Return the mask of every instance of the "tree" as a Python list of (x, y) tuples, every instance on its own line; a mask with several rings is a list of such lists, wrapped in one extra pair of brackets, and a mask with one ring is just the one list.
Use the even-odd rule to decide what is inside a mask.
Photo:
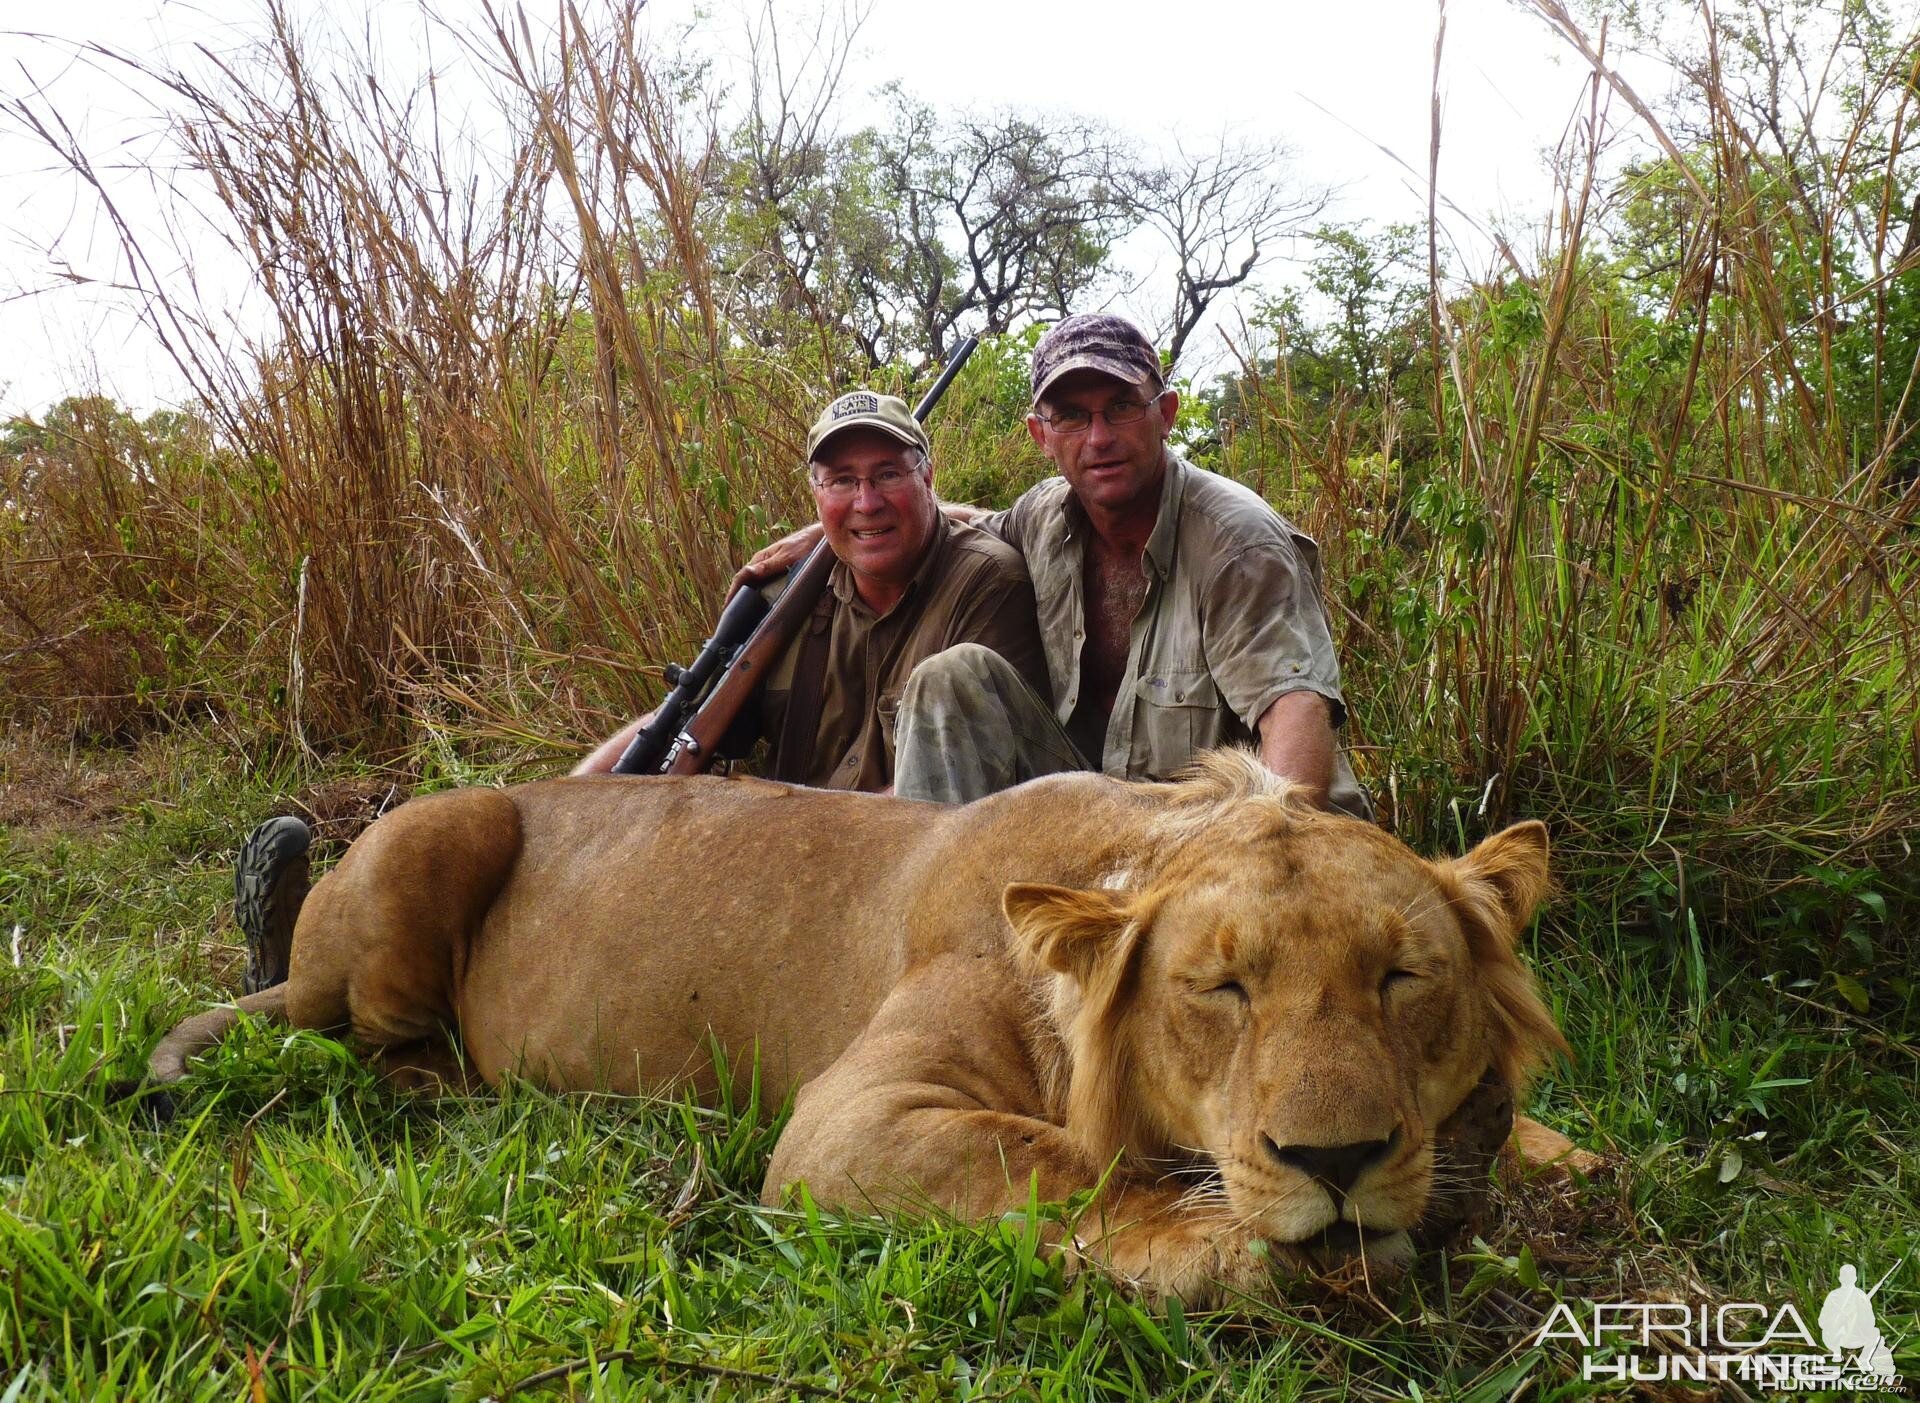
[(934, 359), (943, 358), (962, 328), (998, 334), (1032, 318), (1065, 314), (1102, 272), (1120, 210), (1109, 183), (1110, 141), (1098, 125), (1071, 120), (1046, 124), (1012, 112), (948, 122), (895, 87), (889, 89), (894, 118), (887, 129), (870, 129), (854, 138), (854, 148), (874, 172), (873, 190), (884, 200), (898, 253), (898, 263), (874, 269), (864, 289), (874, 324), (892, 326), (897, 340)]
[[(1912, 472), (1920, 373), (1920, 298), (1912, 290), (1920, 251), (1920, 150), (1911, 139), (1913, 74), (1920, 47), (1910, 16), (1888, 0), (1728, 0), (1707, 10), (1646, 5), (1636, 0), (1586, 0), (1584, 8), (1608, 19), (1611, 33), (1670, 60), (1686, 77), (1655, 113), (1635, 99), (1634, 109), (1659, 138), (1667, 159), (1628, 169), (1622, 237), (1636, 291), (1665, 301), (1668, 319), (1711, 329), (1711, 347), (1767, 365), (1820, 441), (1792, 457), (1806, 462), (1836, 454), (1907, 482)], [(1532, 0), (1535, 9), (1579, 47), (1593, 48), (1557, 0)]]
[(804, 335), (851, 340), (870, 369), (896, 360), (942, 360), (964, 331), (1003, 332), (1038, 317), (1064, 314), (1103, 271), (1120, 210), (1108, 183), (1112, 149), (1095, 123), (1046, 124), (1014, 112), (946, 118), (893, 85), (883, 90), (889, 119), (842, 137), (830, 129), (829, 115), (844, 56), (844, 37), (829, 41), (816, 34), (798, 66), (788, 67), (770, 37), (751, 84), (747, 115), (728, 137), (711, 244), (762, 336), (785, 345)]
[(854, 271), (879, 258), (887, 235), (874, 194), (850, 178), (848, 145), (834, 126), (835, 107), (851, 45), (868, 12), (864, 5), (842, 10), (831, 24), (824, 12), (797, 44), (783, 37), (769, 2), (748, 31), (748, 85), (744, 115), (728, 135), (710, 206), (718, 223), (708, 237), (720, 270), (740, 293), (736, 308), (752, 316), (754, 336), (764, 344), (790, 345), (802, 337), (822, 340), (828, 363), (834, 362), (833, 342), (854, 328)]
[(1295, 392), (1324, 407), (1343, 394), (1370, 400), (1391, 391), (1424, 353), (1424, 311), (1427, 294), (1426, 273), (1415, 226), (1396, 223), (1376, 232), (1360, 225), (1326, 225), (1312, 235), (1320, 250), (1310, 263), (1308, 284), (1317, 301), (1311, 309), (1296, 292), (1285, 295), (1270, 308), (1284, 338), (1284, 351)]
[(1117, 201), (1128, 216), (1154, 230), (1175, 258), (1173, 307), (1166, 323), (1169, 353), (1174, 363), (1218, 296), (1247, 283), (1281, 237), (1300, 230), (1325, 209), (1331, 193), (1327, 188), (1292, 184), (1282, 174), (1291, 154), (1279, 143), (1232, 142), (1224, 134), (1209, 148), (1192, 153), (1177, 143), (1173, 159), (1163, 163), (1132, 163), (1117, 167), (1114, 180)]

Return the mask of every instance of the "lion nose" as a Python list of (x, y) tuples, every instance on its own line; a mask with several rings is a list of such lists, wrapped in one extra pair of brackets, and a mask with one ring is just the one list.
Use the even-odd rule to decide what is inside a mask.
[(1389, 1156), (1398, 1135), (1397, 1131), (1388, 1138), (1333, 1146), (1277, 1145), (1269, 1136), (1262, 1137), (1271, 1156), (1280, 1163), (1321, 1182), (1338, 1195), (1345, 1196), (1363, 1171)]

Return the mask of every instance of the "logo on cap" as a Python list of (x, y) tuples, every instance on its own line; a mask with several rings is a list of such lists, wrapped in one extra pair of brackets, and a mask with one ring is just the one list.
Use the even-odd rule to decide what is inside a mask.
[(873, 393), (855, 392), (843, 396), (831, 406), (832, 417), (837, 420), (842, 419), (858, 414), (874, 414), (880, 411), (879, 397)]

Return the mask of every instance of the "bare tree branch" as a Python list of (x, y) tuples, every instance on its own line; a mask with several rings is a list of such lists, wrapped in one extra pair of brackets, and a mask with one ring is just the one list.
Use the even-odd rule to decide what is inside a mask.
[(1175, 363), (1218, 295), (1247, 283), (1281, 237), (1304, 228), (1324, 210), (1331, 194), (1326, 188), (1294, 184), (1284, 175), (1290, 153), (1280, 144), (1233, 141), (1224, 133), (1211, 146), (1194, 152), (1176, 145), (1174, 158), (1162, 164), (1120, 164), (1112, 171), (1116, 197), (1129, 217), (1154, 229), (1174, 258), (1174, 297), (1165, 328), (1171, 355)]

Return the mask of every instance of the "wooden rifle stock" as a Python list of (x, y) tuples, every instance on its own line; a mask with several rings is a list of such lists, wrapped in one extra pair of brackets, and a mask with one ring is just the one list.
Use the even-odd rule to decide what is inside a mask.
[[(792, 575), (786, 589), (745, 641), (735, 649), (729, 637), (729, 620), (749, 618), (753, 601), (741, 597), (755, 589), (745, 585), (731, 593), (719, 624), (692, 668), (666, 670), (676, 686), (651, 725), (642, 729), (613, 768), (617, 774), (698, 774), (712, 767), (722, 740), (778, 658), (800, 634), (827, 584), (836, 560), (823, 539)], [(958, 344), (943, 371), (911, 412), (923, 424), (979, 342), (969, 335)], [(705, 686), (710, 657), (721, 666), (717, 680), (697, 699), (686, 692)]]
[(803, 562), (769, 613), (729, 665), (669, 747), (657, 773), (699, 774), (711, 767), (724, 736), (780, 656), (799, 635), (829, 579), (836, 559), (823, 540)]

